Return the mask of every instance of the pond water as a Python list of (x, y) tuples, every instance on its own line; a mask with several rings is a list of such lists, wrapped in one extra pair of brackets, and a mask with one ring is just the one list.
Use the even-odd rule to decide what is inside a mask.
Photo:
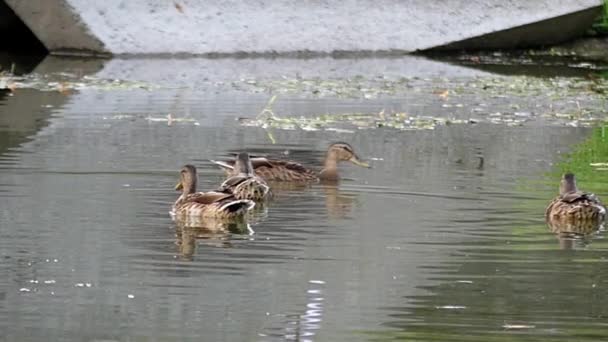
[[(449, 71), (415, 76), (402, 91), (376, 96), (322, 96), (239, 88), (225, 91), (214, 76), (193, 82), (173, 64), (190, 62), (153, 60), (140, 65), (156, 65), (157, 74), (136, 78), (141, 69), (107, 64), (92, 69), (107, 78), (117, 78), (126, 70), (132, 71), (126, 78), (161, 83), (159, 89), (86, 88), (55, 91), (25, 87), (0, 93), (0, 330), (3, 341), (371, 341), (392, 340), (424, 341), (601, 340), (608, 328), (608, 272), (605, 266), (608, 247), (603, 231), (585, 239), (561, 240), (544, 225), (544, 208), (557, 191), (559, 172), (586, 140), (603, 138), (602, 127), (547, 119), (537, 105), (544, 91), (560, 91), (559, 81), (535, 95), (512, 98), (482, 92), (447, 100), (436, 90), (497, 77), (491, 73), (444, 64)], [(374, 168), (365, 170), (350, 164), (341, 164), (342, 181), (336, 185), (313, 185), (301, 188), (278, 187), (274, 200), (250, 219), (250, 234), (215, 233), (176, 227), (168, 213), (177, 193), (172, 190), (182, 164), (193, 163), (199, 168), (200, 189), (213, 189), (224, 177), (208, 159), (228, 158), (234, 151), (280, 156), (318, 166), (328, 145), (335, 141), (348, 141)], [(323, 113), (377, 113), (380, 109), (462, 119), (461, 123), (406, 129), (390, 127), (308, 130), (245, 126), (236, 118), (256, 115), (276, 92), (282, 93), (273, 106), (273, 112), (307, 116)], [(554, 101), (566, 108), (602, 102), (593, 94), (580, 91)], [(485, 117), (509, 107), (526, 121), (485, 122), (469, 116)], [(608, 198), (608, 178), (586, 176), (579, 183)], [(163, 74), (162, 64), (169, 63), (179, 81), (172, 85)], [(423, 69), (430, 62), (418, 57), (404, 64)], [(59, 60), (68, 73), (82, 61)], [(399, 60), (372, 60), (374, 66), (399, 65)], [(506, 84), (519, 83), (521, 76), (499, 76)], [(223, 69), (239, 74), (239, 59)], [(595, 159), (607, 156), (588, 151)], [(396, 74), (404, 70), (384, 68)]]

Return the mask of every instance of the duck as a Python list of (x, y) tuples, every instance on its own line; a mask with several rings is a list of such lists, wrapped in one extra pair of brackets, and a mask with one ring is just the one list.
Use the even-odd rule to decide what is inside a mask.
[[(323, 168), (318, 172), (305, 167), (298, 162), (274, 159), (270, 159), (262, 157), (250, 158), (255, 175), (268, 182), (274, 181), (293, 182), (330, 181), (336, 181), (340, 179), (338, 171), (338, 164), (342, 161), (348, 161), (361, 167), (370, 168), (369, 164), (361, 160), (354, 151), (350, 144), (342, 142), (337, 142), (331, 144), (328, 148), (323, 165)], [(211, 162), (222, 167), (230, 177), (239, 173), (235, 168), (236, 161), (225, 162), (212, 160)]]
[(228, 191), (220, 191), (198, 192), (196, 191), (198, 179), (196, 168), (192, 165), (185, 165), (181, 168), (180, 175), (180, 180), (175, 187), (175, 190), (182, 190), (181, 194), (172, 206), (172, 215), (179, 220), (195, 218), (231, 219), (237, 219), (244, 218), (248, 211), (255, 207), (255, 202), (247, 199), (237, 199), (234, 194)]
[(236, 175), (231, 176), (222, 183), (218, 191), (223, 192), (232, 192), (237, 199), (246, 199), (256, 201), (263, 201), (267, 199), (271, 196), (270, 188), (262, 178), (254, 174), (254, 169), (250, 158), (248, 152), (242, 152), (237, 155), (233, 169)]
[(559, 195), (552, 200), (546, 209), (545, 214), (545, 218), (550, 225), (554, 225), (561, 222), (568, 222), (573, 223), (577, 226), (586, 222), (603, 222), (606, 215), (606, 209), (600, 200), (596, 195), (578, 190), (574, 173), (565, 173), (562, 177), (559, 191)]

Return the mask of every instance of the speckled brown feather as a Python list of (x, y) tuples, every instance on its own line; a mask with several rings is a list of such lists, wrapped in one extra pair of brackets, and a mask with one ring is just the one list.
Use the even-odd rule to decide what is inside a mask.
[(221, 185), (220, 190), (226, 190), (234, 194), (235, 197), (239, 199), (247, 199), (255, 201), (262, 201), (268, 199), (271, 195), (269, 187), (263, 179), (257, 176), (247, 176), (237, 175), (229, 178)]
[[(365, 162), (360, 160), (349, 144), (341, 142), (330, 144), (326, 154), (322, 170), (318, 173), (305, 167), (298, 163), (292, 161), (276, 160), (264, 158), (250, 158), (254, 174), (268, 182), (273, 181), (304, 182), (308, 182), (322, 180), (329, 180), (334, 181), (339, 179), (337, 167), (339, 162), (344, 161), (348, 161), (356, 165), (369, 168), (370, 166)], [(239, 173), (235, 166), (235, 161), (224, 162), (212, 161), (214, 163), (224, 168), (229, 176), (235, 175)]]
[(592, 219), (585, 220), (569, 219), (563, 219), (551, 219), (547, 220), (547, 224), (550, 230), (554, 233), (567, 236), (572, 234), (583, 235), (588, 235), (594, 233), (599, 230), (602, 226), (602, 221), (596, 218)]
[(256, 175), (255, 176), (253, 165), (248, 153), (242, 152), (237, 155), (233, 169), (236, 175), (230, 177), (221, 184), (220, 191), (227, 191), (234, 194), (237, 199), (247, 199), (257, 201), (262, 201), (266, 199), (270, 196), (270, 188), (262, 178)]
[(551, 201), (545, 212), (545, 217), (548, 223), (561, 223), (576, 225), (577, 223), (592, 222), (600, 222), (604, 221), (606, 213), (606, 209), (597, 196), (589, 193), (582, 192), (577, 189), (575, 176), (571, 173), (567, 173), (562, 176), (560, 184), (560, 195)]
[(180, 181), (175, 189), (181, 189), (182, 193), (172, 206), (172, 213), (178, 221), (190, 217), (225, 219), (234, 219), (244, 217), (247, 211), (251, 209), (255, 205), (252, 201), (244, 199), (238, 199), (231, 193), (226, 191), (196, 192), (197, 176), (195, 167), (191, 165), (185, 165), (180, 172)]
[(253, 203), (248, 201), (239, 200), (232, 194), (214, 192), (200, 193), (190, 194), (184, 197), (180, 196), (174, 205), (173, 212), (177, 218), (182, 218), (188, 216), (204, 217), (224, 219), (232, 219), (240, 217), (244, 217), (245, 213), (251, 208)]
[(306, 168), (300, 164), (291, 161), (269, 160), (271, 166), (265, 165), (261, 165), (257, 167), (254, 166), (255, 174), (267, 181), (282, 181), (305, 182), (317, 180), (318, 177), (315, 171)]
[(582, 192), (576, 192), (558, 196), (547, 207), (545, 215), (548, 220), (575, 220), (579, 221), (588, 220), (604, 220), (606, 210), (597, 197), (591, 194), (587, 194)]
[[(307, 182), (317, 180), (318, 176), (316, 172), (306, 168), (300, 164), (295, 162), (262, 158), (253, 158), (251, 159), (255, 174), (255, 175), (261, 178), (265, 181), (280, 181), (303, 182)], [(221, 164), (217, 164), (222, 166), (226, 173), (230, 177), (235, 176), (239, 173), (233, 169), (235, 162), (233, 161), (222, 162), (231, 167), (225, 167)]]

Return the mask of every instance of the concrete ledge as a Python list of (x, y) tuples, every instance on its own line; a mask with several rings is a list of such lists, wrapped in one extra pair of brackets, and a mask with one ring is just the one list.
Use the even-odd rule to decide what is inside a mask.
[(5, 51), (27, 50), (28, 52), (33, 51), (44, 51), (44, 47), (42, 44), (19, 18), (9, 6), (1, 0), (0, 1), (0, 34), (2, 37), (2, 49)]
[[(201, 54), (270, 53), (285, 54), (297, 52), (309, 52), (324, 54), (340, 51), (377, 51), (410, 52), (466, 41), (466, 47), (484, 47), (487, 41), (473, 38), (500, 32), (507, 32), (491, 41), (493, 47), (508, 48), (522, 45), (523, 37), (539, 32), (532, 43), (548, 39), (552, 42), (564, 41), (581, 32), (592, 22), (588, 21), (601, 6), (601, 0), (534, 0), (453, 0), (448, 3), (424, 0), (399, 1), (395, 0), (359, 0), (302, 2), (297, 0), (254, 1), (231, 1), (217, 0), (195, 1), (182, 0), (166, 1), (137, 0), (125, 1), (60, 0), (38, 1), (4, 0), (32, 30), (48, 49), (56, 53), (75, 51), (118, 54)], [(540, 29), (533, 23), (544, 22), (553, 18), (551, 31), (546, 24)], [(505, 31), (516, 27), (521, 28), (513, 32)]]
[(90, 32), (89, 28), (90, 24), (83, 21), (80, 15), (81, 8), (73, 7), (69, 0), (60, 0), (38, 1), (33, 2), (16, 0), (4, 0), (32, 31), (50, 52), (81, 52), (105, 54), (111, 53), (106, 49), (101, 37), (98, 37)]
[(498, 49), (506, 47), (513, 48), (520, 48), (534, 46), (545, 46), (560, 43), (576, 37), (586, 30), (598, 15), (598, 8), (594, 7), (589, 9), (542, 21), (480, 36), (433, 48), (437, 50), (476, 49), (482, 47), (488, 49)]

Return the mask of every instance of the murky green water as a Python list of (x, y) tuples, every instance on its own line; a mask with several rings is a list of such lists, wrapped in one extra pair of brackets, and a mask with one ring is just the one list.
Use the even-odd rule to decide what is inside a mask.
[[(270, 130), (275, 145), (264, 128), (242, 126), (236, 118), (257, 115), (274, 91), (221, 91), (196, 84), (188, 87), (188, 77), (173, 69), (180, 86), (157, 89), (87, 89), (64, 91), (17, 90), (0, 93), (0, 324), (1, 341), (272, 341), (276, 340), (319, 341), (392, 340), (425, 341), (602, 340), (608, 330), (606, 255), (608, 248), (603, 231), (585, 240), (561, 241), (543, 225), (544, 207), (557, 191), (556, 179), (562, 167), (589, 169), (588, 163), (601, 161), (607, 155), (588, 149), (605, 144), (601, 129), (545, 120), (541, 112), (529, 114), (523, 122), (471, 122), (408, 130), (389, 128), (338, 130)], [(345, 140), (374, 165), (371, 170), (342, 165), (343, 180), (339, 185), (275, 190), (277, 198), (251, 221), (252, 234), (216, 234), (175, 227), (167, 213), (177, 194), (172, 190), (180, 165), (192, 162), (200, 168), (200, 189), (211, 189), (222, 181), (222, 174), (209, 161), (239, 150), (284, 156), (313, 165), (318, 163), (330, 141)], [(491, 78), (495, 75), (439, 74), (440, 80), (419, 78), (409, 92), (370, 98), (282, 94), (274, 106), (274, 112), (308, 116), (323, 113), (377, 112), (384, 109), (421, 115), (469, 117), (489, 115), (516, 102), (513, 112), (534, 112), (538, 95), (514, 99), (481, 94), (446, 100), (434, 94), (456, 81)], [(591, 170), (578, 183), (608, 199), (606, 171)], [(556, 100), (565, 107), (598, 100), (585, 92)], [(567, 154), (580, 151), (575, 166)], [(165, 121), (166, 115), (187, 120)], [(373, 60), (375, 67), (386, 61)]]

